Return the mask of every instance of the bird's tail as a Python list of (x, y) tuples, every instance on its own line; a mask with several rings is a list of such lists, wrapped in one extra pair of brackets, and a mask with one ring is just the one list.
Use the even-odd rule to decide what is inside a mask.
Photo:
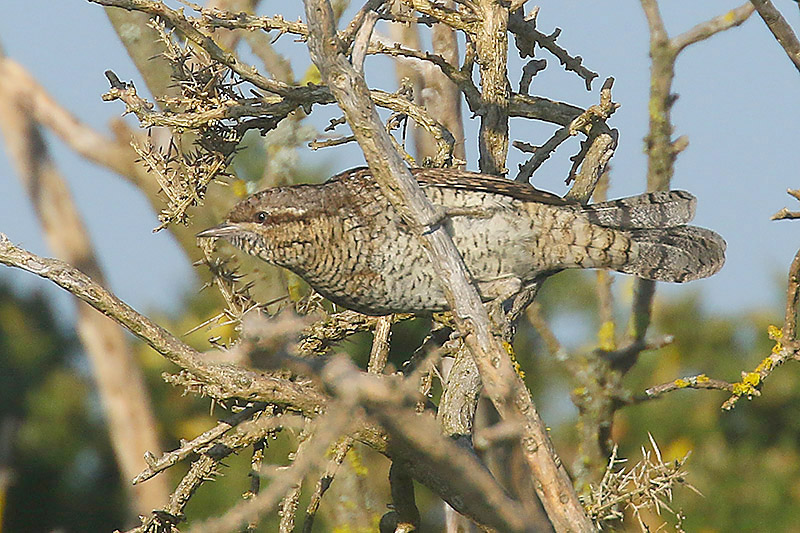
[(579, 208), (582, 214), (594, 224), (606, 227), (627, 230), (637, 228), (666, 228), (686, 224), (694, 218), (696, 205), (696, 198), (689, 192), (678, 190), (647, 193), (635, 196), (593, 204), (586, 205)]
[(627, 233), (638, 246), (638, 253), (635, 260), (617, 269), (621, 272), (652, 280), (679, 283), (708, 277), (719, 271), (725, 262), (726, 243), (718, 234), (710, 230), (694, 226), (678, 226), (669, 228), (652, 228), (631, 230)]
[(637, 244), (638, 252), (633, 260), (620, 267), (614, 266), (616, 270), (646, 279), (679, 283), (708, 277), (720, 270), (725, 260), (726, 243), (721, 236), (710, 230), (694, 226), (685, 226), (695, 215), (696, 198), (688, 192), (676, 190), (650, 193), (581, 207), (583, 213), (592, 223), (602, 226), (622, 230)]

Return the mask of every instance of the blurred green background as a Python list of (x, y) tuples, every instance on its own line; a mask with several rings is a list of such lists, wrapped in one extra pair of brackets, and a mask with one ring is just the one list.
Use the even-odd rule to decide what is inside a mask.
[[(84, 357), (73, 335), (58, 324), (48, 301), (36, 292), (18, 293), (3, 283), (0, 287), (0, 428), (4, 486), (3, 531), (109, 531), (131, 525), (120, 480), (106, 434), (103, 419)], [(661, 399), (621, 409), (616, 418), (613, 435), (622, 456), (637, 461), (651, 433), (667, 459), (681, 458), (691, 450), (687, 480), (704, 495), (679, 487), (670, 508), (683, 511), (685, 531), (719, 532), (740, 531), (800, 531), (800, 392), (796, 386), (798, 368), (789, 364), (771, 376), (760, 399), (741, 401), (733, 412), (721, 412), (720, 405), (727, 396), (719, 391), (676, 391)], [(684, 375), (702, 373), (734, 381), (741, 370), (752, 368), (771, 348), (766, 326), (779, 320), (779, 315), (755, 312), (738, 316), (711, 315), (703, 310), (700, 299), (691, 293), (679, 299), (658, 298), (654, 316), (655, 331), (673, 334), (676, 342), (657, 351), (646, 352), (624, 381), (633, 393)], [(318, 531), (372, 531), (388, 500), (387, 459), (363, 447), (357, 447), (323, 500), (322, 514), (316, 525)], [(516, 343), (518, 357), (563, 459), (568, 466), (574, 457), (576, 413), (569, 400), (570, 383), (560, 364), (553, 360), (530, 325), (522, 323)], [(592, 272), (566, 272), (548, 281), (539, 299), (557, 334), (567, 334), (575, 346), (567, 346), (574, 354), (594, 347), (597, 328)], [(177, 447), (180, 438), (190, 439), (216, 423), (207, 400), (185, 395), (162, 382), (159, 374), (170, 366), (146, 346), (137, 350), (149, 380), (160, 427), (168, 448)], [(186, 510), (192, 521), (224, 513), (248, 487), (248, 456), (231, 456), (214, 482), (203, 485)], [(422, 318), (394, 326), (392, 363), (399, 368), (405, 348), (417, 345), (430, 323)], [(184, 313), (159, 319), (175, 331), (184, 331), (210, 313), (210, 305), (200, 296), (187, 297)], [(269, 446), (265, 462), (284, 465), (297, 437), (285, 431)], [(442, 523), (441, 505), (425, 489), (419, 489), (420, 507), (427, 524)], [(360, 364), (366, 363), (371, 335), (361, 334), (341, 344)], [(617, 276), (614, 291), (623, 305), (629, 279)], [(164, 473), (176, 484), (185, 466)], [(266, 520), (259, 530), (274, 531), (278, 523)], [(622, 529), (638, 530), (633, 521), (627, 521)], [(190, 340), (204, 345), (202, 333)]]

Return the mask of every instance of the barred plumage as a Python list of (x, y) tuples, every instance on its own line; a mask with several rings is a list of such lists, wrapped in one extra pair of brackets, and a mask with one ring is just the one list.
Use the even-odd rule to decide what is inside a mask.
[[(442, 207), (448, 216), (445, 223), (483, 299), (508, 298), (535, 279), (568, 268), (607, 268), (658, 281), (683, 282), (710, 276), (724, 264), (725, 241), (711, 230), (684, 225), (693, 218), (696, 199), (685, 191), (657, 192), (586, 206), (573, 203), (528, 185), (453, 169), (416, 169), (412, 171), (431, 202)], [(383, 194), (366, 167), (343, 172), (322, 184), (274, 188), (262, 191), (239, 203), (221, 226), (202, 232), (199, 236), (226, 238), (249, 253), (295, 272), (325, 297), (345, 307), (376, 316), (396, 312), (426, 312), (444, 310), (447, 305), (435, 271), (417, 237), (410, 232)]]

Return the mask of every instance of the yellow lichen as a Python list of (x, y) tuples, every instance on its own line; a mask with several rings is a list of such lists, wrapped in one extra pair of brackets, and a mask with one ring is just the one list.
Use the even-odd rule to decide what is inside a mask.
[(703, 374), (699, 374), (695, 379), (697, 383), (706, 383), (710, 381), (710, 379), (707, 375)]
[(673, 381), (676, 387), (681, 388), (685, 388), (690, 386), (691, 382), (687, 380), (679, 378)]
[(757, 392), (756, 387), (760, 384), (761, 378), (760, 374), (755, 371), (744, 375), (742, 381), (733, 385), (733, 393), (738, 396), (754, 396)]
[(744, 376), (742, 382), (750, 385), (754, 387), (760, 383), (761, 378), (759, 373), (754, 371), (755, 372), (751, 372)]
[(772, 369), (775, 364), (771, 357), (767, 357), (761, 361), (761, 362), (755, 370), (755, 372), (767, 371)]
[(521, 368), (517, 360), (513, 346), (509, 342), (503, 341), (503, 346), (506, 351), (510, 357), (515, 371), (520, 378), (523, 379), (525, 378), (525, 372)]
[(733, 384), (733, 394), (737, 396), (751, 396), (754, 392), (754, 388), (742, 382)]
[(769, 325), (768, 328), (768, 334), (771, 339), (776, 340), (781, 338), (783, 334), (782, 330), (776, 326), (774, 325)]

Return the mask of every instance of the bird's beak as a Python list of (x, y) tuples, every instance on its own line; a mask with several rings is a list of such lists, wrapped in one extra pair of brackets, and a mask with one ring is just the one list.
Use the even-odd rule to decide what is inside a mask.
[(224, 223), (217, 226), (207, 229), (196, 234), (196, 237), (201, 238), (226, 238), (234, 235), (240, 232), (241, 228), (234, 224)]

